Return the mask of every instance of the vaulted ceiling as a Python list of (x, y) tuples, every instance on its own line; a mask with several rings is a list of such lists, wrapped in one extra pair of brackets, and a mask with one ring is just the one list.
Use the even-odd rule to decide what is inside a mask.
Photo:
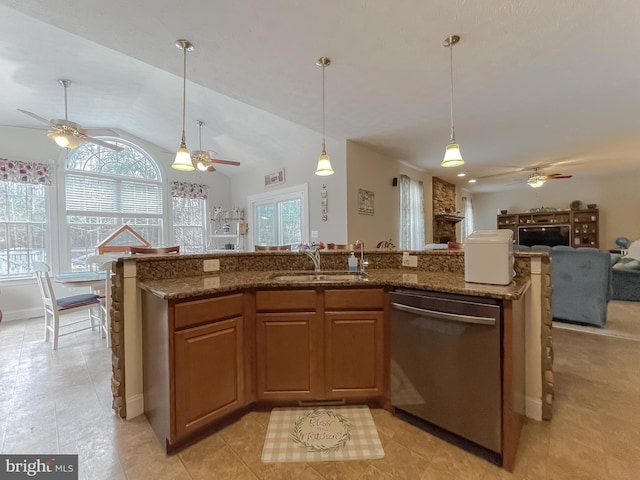
[[(344, 1), (254, 0), (115, 1), (79, 0), (0, 0), (0, 95), (0, 124), (35, 128), (37, 122), (15, 110), (21, 108), (49, 118), (63, 118), (63, 93), (55, 79), (68, 78), (74, 82), (69, 92), (69, 118), (86, 127), (109, 127), (124, 130), (172, 152), (180, 141), (182, 89), (182, 53), (173, 44), (179, 38), (189, 39), (197, 48), (188, 56), (187, 140), (191, 149), (198, 148), (196, 119), (204, 120), (203, 148), (216, 150), (219, 157), (242, 161), (242, 168), (219, 167), (230, 176), (277, 158), (295, 145), (297, 125), (318, 133), (318, 148), (309, 152), (310, 169), (319, 152), (322, 131), (321, 72), (314, 62), (321, 56), (329, 56), (333, 62), (326, 72), (326, 128), (328, 138), (356, 141), (461, 185), (456, 175), (461, 169), (479, 180), (471, 189), (479, 192), (523, 184), (532, 166), (548, 166), (546, 172), (589, 176), (620, 169), (638, 172), (640, 161), (640, 27), (640, 3), (636, 0), (477, 1), (463, 0)], [(450, 133), (449, 50), (441, 44), (450, 33), (462, 36), (453, 51), (456, 135), (467, 164), (455, 170), (439, 168)]]

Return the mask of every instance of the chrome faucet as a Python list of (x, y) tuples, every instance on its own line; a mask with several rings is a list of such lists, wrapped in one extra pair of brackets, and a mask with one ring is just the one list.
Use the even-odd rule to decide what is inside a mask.
[(307, 255), (312, 259), (314, 266), (314, 272), (321, 272), (321, 262), (320, 249), (319, 245), (312, 245), (308, 247), (302, 245), (298, 248), (299, 253), (303, 253)]
[(364, 242), (361, 240), (356, 240), (355, 244), (356, 246), (360, 245), (360, 265), (359, 272), (363, 274), (365, 273), (365, 267), (369, 265), (369, 262), (364, 260)]

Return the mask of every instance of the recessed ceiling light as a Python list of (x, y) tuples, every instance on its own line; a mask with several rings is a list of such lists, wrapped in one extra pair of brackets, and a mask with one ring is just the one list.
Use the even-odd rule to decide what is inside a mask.
[(466, 173), (462, 172), (461, 172), (456, 175), (459, 177), (465, 177), (466, 175)]
[(468, 183), (476, 183), (476, 179), (470, 179), (469, 178)]

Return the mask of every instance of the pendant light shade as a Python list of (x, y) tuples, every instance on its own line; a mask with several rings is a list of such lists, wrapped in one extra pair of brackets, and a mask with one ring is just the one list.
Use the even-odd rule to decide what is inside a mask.
[(193, 44), (187, 40), (181, 39), (176, 41), (176, 47), (182, 50), (184, 55), (183, 62), (183, 99), (182, 122), (182, 134), (181, 143), (177, 151), (175, 159), (171, 168), (182, 171), (193, 171), (195, 168), (193, 164), (190, 152), (186, 146), (185, 132), (186, 100), (186, 62), (187, 52), (195, 50)]
[(322, 108), (323, 106), (322, 114), (323, 128), (322, 151), (319, 157), (315, 174), (319, 176), (325, 176), (332, 175), (334, 172), (331, 165), (329, 156), (326, 152), (325, 143), (325, 76), (324, 71), (326, 67), (330, 66), (331, 60), (326, 57), (322, 57), (316, 61), (317, 65), (322, 67)]
[(441, 163), (441, 167), (455, 167), (463, 165), (464, 161), (460, 152), (460, 148), (455, 139), (454, 112), (454, 99), (453, 76), (453, 45), (460, 41), (460, 37), (456, 35), (451, 35), (446, 38), (443, 43), (443, 46), (450, 48), (450, 82), (451, 86), (450, 105), (451, 130), (450, 141), (446, 148), (444, 157)]

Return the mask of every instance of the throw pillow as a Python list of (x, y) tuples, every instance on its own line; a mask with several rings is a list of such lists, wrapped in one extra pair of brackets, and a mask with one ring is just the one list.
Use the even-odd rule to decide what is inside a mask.
[(640, 261), (635, 259), (631, 261), (624, 264), (624, 270), (640, 270)]
[(620, 254), (611, 253), (611, 265), (612, 267), (622, 258)]

